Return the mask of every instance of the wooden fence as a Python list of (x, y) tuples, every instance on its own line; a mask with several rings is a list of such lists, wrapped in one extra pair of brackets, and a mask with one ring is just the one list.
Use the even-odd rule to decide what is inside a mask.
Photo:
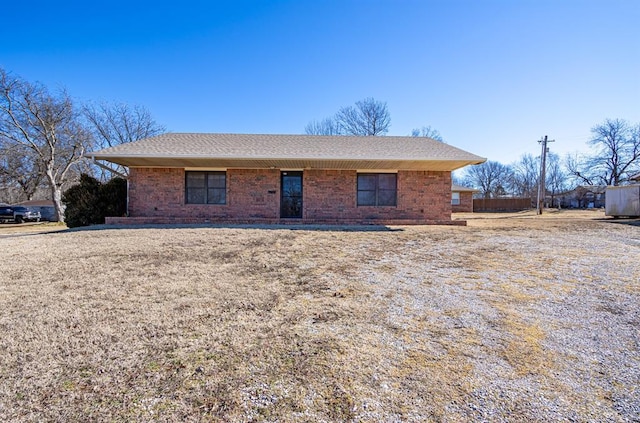
[(534, 206), (530, 198), (493, 198), (491, 199), (480, 198), (476, 199), (473, 199), (473, 212), (489, 212), (512, 211), (520, 211), (533, 208)]

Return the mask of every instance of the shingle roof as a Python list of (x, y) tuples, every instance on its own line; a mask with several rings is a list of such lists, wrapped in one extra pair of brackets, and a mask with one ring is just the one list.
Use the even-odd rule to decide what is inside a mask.
[(345, 136), (230, 134), (197, 133), (169, 133), (135, 142), (123, 144), (88, 154), (93, 158), (112, 162), (127, 166), (210, 167), (227, 167), (260, 168), (270, 167), (287, 168), (367, 169), (453, 170), (471, 164), (483, 163), (485, 159), (447, 144), (426, 137), (405, 137), (385, 136), (367, 137)]

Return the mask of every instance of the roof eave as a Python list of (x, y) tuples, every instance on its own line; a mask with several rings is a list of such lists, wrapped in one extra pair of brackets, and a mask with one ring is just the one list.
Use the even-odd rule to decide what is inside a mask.
[(254, 169), (265, 168), (306, 169), (334, 169), (338, 170), (375, 169), (452, 171), (468, 165), (477, 164), (484, 162), (484, 158), (436, 159), (396, 159), (392, 160), (378, 159), (320, 159), (286, 158), (214, 158), (167, 156), (150, 157), (146, 156), (104, 155), (96, 154), (91, 156), (94, 160), (103, 160), (129, 167), (162, 167), (185, 168), (250, 168)]

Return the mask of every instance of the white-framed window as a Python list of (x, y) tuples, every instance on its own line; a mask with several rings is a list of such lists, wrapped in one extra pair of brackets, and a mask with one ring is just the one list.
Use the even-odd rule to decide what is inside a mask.
[(460, 205), (460, 193), (458, 192), (452, 192), (452, 196), (451, 203), (453, 205)]

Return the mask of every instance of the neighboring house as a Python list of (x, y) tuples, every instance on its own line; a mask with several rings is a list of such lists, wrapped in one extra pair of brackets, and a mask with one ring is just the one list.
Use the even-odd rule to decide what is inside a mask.
[[(572, 190), (555, 195), (553, 201), (554, 204), (548, 204), (552, 207), (569, 208), (601, 208), (605, 206), (605, 200), (606, 186), (594, 185), (587, 185), (583, 186), (579, 186)], [(548, 195), (547, 198), (551, 199)]]
[(55, 208), (53, 202), (50, 200), (29, 200), (31, 201), (26, 201), (16, 204), (18, 205), (26, 207), (34, 211), (39, 211), (41, 215), (42, 220), (52, 221), (56, 220), (55, 217)]
[(640, 182), (640, 173), (639, 173), (632, 175), (629, 179), (630, 181), (635, 182)]
[(460, 224), (451, 220), (451, 171), (469, 165), (483, 163), (486, 159), (430, 138), (382, 136), (368, 137), (343, 136), (169, 133), (138, 141), (119, 145), (89, 154), (95, 160), (103, 160), (129, 167), (128, 187), (129, 191), (128, 217), (108, 218), (106, 223), (196, 223), (200, 222), (251, 223), (397, 224)]
[(479, 190), (458, 185), (452, 183), (452, 196), (451, 198), (452, 212), (473, 212), (473, 194), (480, 191)]

